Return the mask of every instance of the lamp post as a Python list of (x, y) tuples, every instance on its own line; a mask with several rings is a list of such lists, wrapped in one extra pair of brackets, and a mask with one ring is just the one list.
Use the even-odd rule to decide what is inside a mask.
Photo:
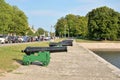
[(50, 35), (52, 39), (52, 26), (51, 24), (51, 28)]

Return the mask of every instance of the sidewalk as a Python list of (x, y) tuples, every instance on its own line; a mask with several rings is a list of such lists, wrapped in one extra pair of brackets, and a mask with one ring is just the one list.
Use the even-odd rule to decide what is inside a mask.
[(93, 55), (93, 52), (91, 55), (91, 52), (82, 47), (75, 43), (73, 47), (68, 47), (68, 52), (55, 53), (51, 53), (51, 60), (50, 64), (46, 67), (38, 66), (39, 65), (22, 66), (16, 70), (10, 73), (9, 73), (2, 77), (0, 77), (0, 80), (120, 80), (120, 77), (115, 74), (112, 72), (113, 70), (109, 68), (106, 64), (100, 61), (99, 61), (97, 57)]

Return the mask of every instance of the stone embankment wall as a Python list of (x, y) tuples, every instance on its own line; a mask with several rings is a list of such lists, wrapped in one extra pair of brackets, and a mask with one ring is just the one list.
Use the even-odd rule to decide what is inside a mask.
[(78, 43), (79, 45), (89, 49), (96, 50), (113, 50), (111, 51), (115, 50), (116, 52), (116, 50), (119, 51), (120, 51), (120, 43)]

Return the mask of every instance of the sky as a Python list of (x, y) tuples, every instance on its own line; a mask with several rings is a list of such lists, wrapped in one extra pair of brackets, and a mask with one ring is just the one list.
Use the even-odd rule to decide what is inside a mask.
[(113, 9), (118, 12), (120, 12), (120, 0), (4, 0), (11, 5), (15, 5), (16, 6), (25, 13), (28, 18), (28, 21), (29, 25), (34, 26), (34, 27), (36, 30), (41, 27), (42, 28), (48, 31), (50, 31), (54, 32), (54, 29), (52, 27), (56, 24), (57, 20), (61, 18), (61, 17), (65, 17), (68, 14), (72, 14), (77, 15), (84, 16), (93, 9), (103, 6), (107, 6)]

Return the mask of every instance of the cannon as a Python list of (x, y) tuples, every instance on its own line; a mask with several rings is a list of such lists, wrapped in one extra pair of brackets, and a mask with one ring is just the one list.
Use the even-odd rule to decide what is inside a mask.
[(63, 46), (64, 47), (26, 47), (24, 51), (23, 49), (22, 52), (26, 53), (26, 55), (24, 55), (23, 59), (23, 63), (24, 65), (28, 65), (32, 63), (33, 62), (37, 61), (41, 62), (43, 66), (47, 66), (49, 64), (50, 60), (50, 53), (57, 52), (67, 52), (67, 47)]
[(68, 46), (73, 46), (73, 40), (64, 40), (62, 41), (57, 43), (55, 42), (50, 42), (49, 45), (51, 47), (55, 47)]
[(63, 46), (60, 42), (56, 43), (58, 42), (50, 42), (49, 45), (51, 47), (59, 47)]
[(73, 46), (73, 40), (64, 40), (60, 43), (64, 46)]

